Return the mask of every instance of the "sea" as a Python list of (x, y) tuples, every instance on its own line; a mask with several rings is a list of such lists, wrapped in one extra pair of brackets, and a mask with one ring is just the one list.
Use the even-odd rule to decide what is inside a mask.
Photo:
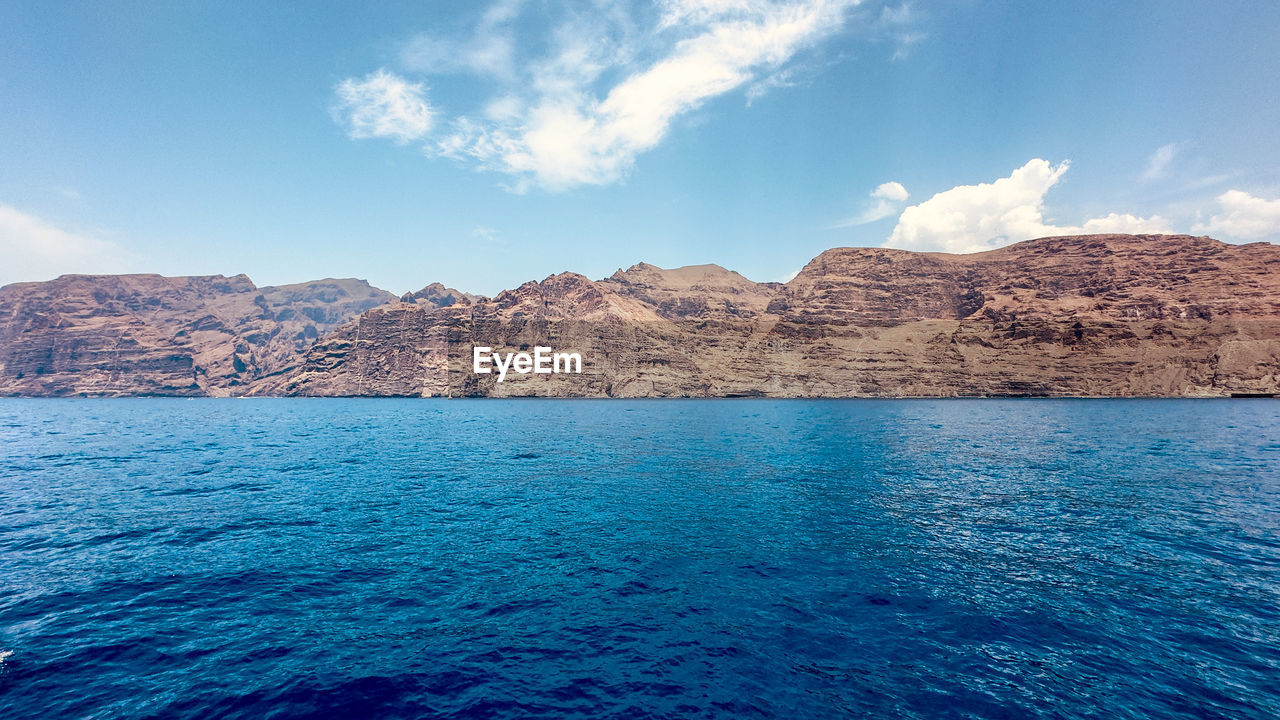
[(0, 718), (30, 718), (1280, 718), (1280, 400), (852, 400), (0, 399)]

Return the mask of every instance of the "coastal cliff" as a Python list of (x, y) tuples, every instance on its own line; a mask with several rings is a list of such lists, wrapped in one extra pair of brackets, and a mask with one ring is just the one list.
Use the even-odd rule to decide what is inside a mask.
[(395, 300), (394, 296), (361, 280), (333, 279), (258, 289), (247, 276), (164, 277), (157, 275), (88, 276), (66, 275), (48, 282), (11, 284), (0, 289), (0, 395), (48, 396), (221, 395), (243, 394), (256, 381), (291, 368), (316, 339), (371, 308)]
[[(400, 303), (374, 308), (315, 343), (296, 370), (269, 379), (251, 390), (255, 394), (422, 396), (710, 397), (1091, 396), (1207, 396), (1280, 392), (1280, 248), (1269, 244), (1230, 245), (1205, 237), (1100, 235), (1036, 239), (983, 253), (957, 255), (846, 247), (823, 252), (788, 283), (756, 283), (714, 264), (665, 270), (643, 263), (599, 281), (567, 272), (499, 294), (438, 308)], [(583, 374), (483, 376), (472, 372), (470, 350), (475, 345), (528, 351), (539, 345), (582, 353)]]
[[(0, 395), (67, 395), (548, 396), (565, 397), (1215, 396), (1280, 392), (1280, 248), (1270, 244), (1230, 245), (1205, 237), (1154, 235), (1096, 235), (1037, 239), (982, 253), (957, 255), (872, 248), (837, 248), (818, 255), (789, 283), (758, 283), (713, 264), (666, 270), (642, 263), (597, 281), (568, 271), (485, 298), (433, 284), (399, 298), (352, 279), (258, 289), (245, 276), (192, 278), (148, 276), (73, 276), (0, 288)], [(476, 374), (471, 366), (475, 345), (517, 352), (545, 346), (582, 355), (582, 374)]]

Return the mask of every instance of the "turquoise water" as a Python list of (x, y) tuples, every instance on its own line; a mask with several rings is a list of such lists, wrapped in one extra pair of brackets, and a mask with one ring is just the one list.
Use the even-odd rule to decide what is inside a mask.
[(0, 714), (7, 718), (516, 717), (796, 717), (1271, 718), (1280, 712), (1280, 401), (963, 401), (149, 400), (0, 400)]

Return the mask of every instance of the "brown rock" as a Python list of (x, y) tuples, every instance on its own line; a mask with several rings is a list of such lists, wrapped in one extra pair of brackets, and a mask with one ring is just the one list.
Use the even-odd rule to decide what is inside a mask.
[(393, 299), (392, 294), (373, 288), (362, 280), (334, 279), (259, 289), (245, 276), (164, 277), (156, 275), (89, 276), (68, 274), (48, 282), (11, 284), (0, 289), (0, 395), (239, 395), (260, 379), (289, 369), (321, 335), (363, 312)]
[[(1104, 235), (1040, 239), (969, 256), (846, 247), (822, 253), (788, 284), (757, 284), (715, 265), (663, 270), (643, 263), (597, 282), (569, 272), (474, 302), (438, 308), (391, 305), (372, 310), (310, 348), (299, 370), (261, 383), (254, 392), (309, 395), (670, 396), (951, 396), (970, 395), (1197, 396), (1280, 391), (1280, 248), (1262, 243), (1239, 246), (1197, 237)], [(505, 382), (471, 372), (471, 347), (530, 351), (536, 344), (583, 354), (582, 375), (508, 375)]]
[[(976, 395), (1196, 396), (1280, 392), (1280, 249), (1270, 244), (1229, 245), (1204, 237), (1101, 235), (1040, 239), (970, 256), (846, 247), (823, 252), (787, 284), (756, 283), (714, 264), (665, 270), (643, 263), (599, 281), (565, 272), (484, 299), (434, 284), (395, 302), (391, 295), (355, 280), (333, 280), (258, 289), (245, 277), (73, 276), (0, 288), (0, 393), (31, 395), (289, 395), (642, 397), (647, 396), (943, 396)], [(472, 346), (527, 352), (540, 345), (582, 354), (583, 374), (476, 375), (471, 368)]]
[(415, 303), (421, 302), (434, 307), (447, 307), (458, 304), (469, 304), (484, 298), (447, 287), (438, 282), (430, 284), (417, 292), (407, 294), (400, 299), (404, 302)]

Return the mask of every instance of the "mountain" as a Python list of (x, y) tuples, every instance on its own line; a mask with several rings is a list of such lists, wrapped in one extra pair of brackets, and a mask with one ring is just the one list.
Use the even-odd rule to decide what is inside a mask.
[[(818, 255), (789, 283), (757, 283), (714, 264), (665, 269), (642, 263), (597, 281), (568, 271), (485, 298), (433, 284), (399, 299), (360, 280), (332, 280), (258, 289), (247, 277), (65, 276), (45, 283), (20, 283), (0, 288), (0, 395), (184, 395), (698, 397), (1003, 396), (1204, 396), (1280, 392), (1280, 248), (1266, 243), (1233, 246), (1206, 237), (1096, 235), (1037, 239), (978, 254), (957, 255), (868, 248), (837, 248)], [(543, 346), (582, 356), (582, 374), (475, 374), (471, 349), (478, 345), (505, 353)]]
[[(1095, 235), (1033, 240), (982, 253), (959, 255), (843, 247), (820, 254), (787, 284), (754, 282), (714, 264), (665, 270), (643, 263), (599, 281), (567, 272), (486, 298), (467, 297), (446, 305), (400, 302), (375, 307), (314, 343), (296, 369), (264, 379), (249, 390), (255, 394), (309, 395), (646, 397), (651, 396), (965, 396), (969, 395), (1200, 396), (1280, 392), (1280, 248), (1269, 244), (1231, 245), (1201, 236)], [(508, 374), (501, 383), (495, 374), (473, 373), (471, 352), (476, 345), (511, 351), (543, 346), (582, 354), (583, 374)]]
[(436, 307), (446, 307), (460, 303), (471, 303), (484, 298), (450, 288), (438, 282), (434, 282), (416, 292), (406, 294), (399, 299), (403, 302), (415, 304), (420, 303)]
[(396, 299), (392, 294), (355, 279), (329, 279), (291, 285), (258, 288), (247, 276), (164, 277), (157, 275), (88, 276), (65, 275), (48, 282), (11, 284), (0, 289), (0, 394), (45, 396), (218, 395), (240, 394), (260, 379), (290, 369), (316, 339), (364, 312)]

